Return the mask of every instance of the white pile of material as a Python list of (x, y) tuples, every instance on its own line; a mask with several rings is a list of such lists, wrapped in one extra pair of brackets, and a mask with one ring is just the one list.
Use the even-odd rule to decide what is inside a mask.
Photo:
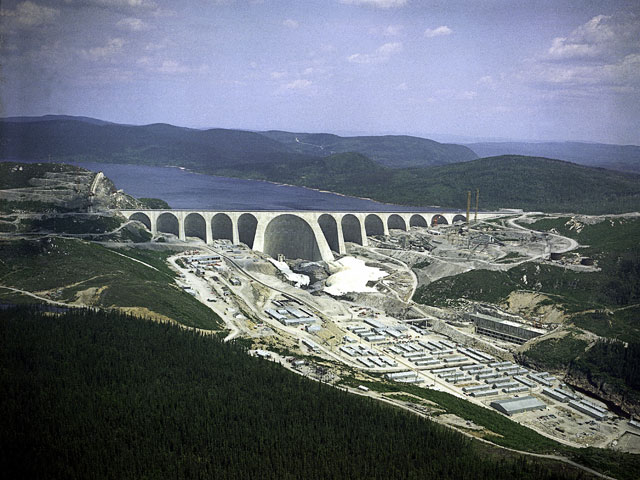
[(387, 273), (377, 268), (366, 266), (364, 261), (348, 256), (342, 258), (338, 261), (329, 263), (329, 269), (332, 275), (327, 278), (325, 285), (324, 291), (333, 296), (341, 296), (350, 292), (376, 292), (375, 288), (366, 286), (369, 281), (376, 281), (388, 275)]
[(269, 259), (273, 265), (281, 271), (284, 275), (287, 280), (291, 282), (297, 287), (305, 286), (309, 285), (310, 280), (308, 276), (306, 275), (294, 273), (290, 268), (285, 262), (280, 262), (273, 259)]

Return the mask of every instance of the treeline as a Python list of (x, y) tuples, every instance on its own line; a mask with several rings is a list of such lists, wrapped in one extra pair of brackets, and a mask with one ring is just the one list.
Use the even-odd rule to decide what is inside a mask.
[(599, 168), (593, 168), (546, 158), (507, 155), (433, 167), (390, 169), (383, 166), (358, 153), (342, 153), (319, 159), (309, 159), (303, 162), (284, 159), (258, 164), (236, 164), (231, 167), (209, 167), (208, 173), (255, 178), (322, 189), (350, 195), (366, 197), (385, 202), (410, 205), (436, 205), (464, 209), (467, 201), (467, 191), (480, 189), (480, 209), (519, 208), (530, 211), (573, 212), (593, 214), (626, 212), (640, 210), (640, 175), (623, 173)]
[(53, 315), (24, 308), (0, 312), (0, 463), (7, 478), (155, 478), (300, 479), (359, 478), (520, 479), (578, 478), (521, 457), (495, 458), (480, 452), (472, 442), (460, 434), (378, 402), (350, 395), (340, 390), (302, 378), (273, 363), (249, 357), (242, 346), (166, 324), (159, 324), (116, 313), (82, 310)]
[(640, 400), (640, 343), (625, 343), (614, 340), (599, 340), (589, 349), (573, 361), (569, 368), (572, 373), (580, 372), (589, 377), (596, 383), (602, 383), (607, 382), (620, 384), (636, 391), (635, 396)]

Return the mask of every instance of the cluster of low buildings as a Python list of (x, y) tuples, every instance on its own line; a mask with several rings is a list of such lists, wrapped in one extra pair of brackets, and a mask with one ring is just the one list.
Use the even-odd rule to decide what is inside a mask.
[[(302, 304), (293, 298), (287, 297), (281, 299), (272, 301), (273, 308), (265, 309), (265, 312), (272, 318), (286, 326), (290, 326), (307, 325), (307, 331), (318, 331), (321, 327), (318, 325), (311, 325), (319, 322), (318, 318), (314, 315)], [(318, 328), (311, 328), (314, 326)]]
[[(475, 348), (462, 346), (453, 341), (437, 337), (426, 337), (426, 330), (410, 327), (398, 324), (388, 325), (377, 319), (367, 318), (346, 327), (350, 334), (343, 337), (343, 345), (339, 347), (340, 352), (369, 369), (383, 369), (388, 380), (405, 383), (423, 383), (427, 378), (422, 373), (426, 373), (457, 388), (465, 395), (476, 398), (487, 397), (497, 397), (488, 404), (499, 411), (508, 415), (548, 408), (540, 394), (562, 403), (596, 420), (607, 419), (606, 409), (583, 399), (563, 385), (550, 373), (533, 371), (510, 361), (500, 361), (488, 353)], [(487, 320), (509, 330), (500, 333), (522, 340), (541, 334), (542, 330), (491, 317)], [(392, 371), (401, 360), (404, 365), (411, 364), (411, 369), (400, 371)], [(477, 313), (482, 320), (489, 316)]]

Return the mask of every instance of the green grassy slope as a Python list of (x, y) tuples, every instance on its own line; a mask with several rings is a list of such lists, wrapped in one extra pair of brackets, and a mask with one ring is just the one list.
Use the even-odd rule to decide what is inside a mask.
[(8, 162), (0, 162), (0, 190), (7, 189), (31, 187), (29, 180), (33, 178), (41, 178), (46, 172), (61, 173), (84, 173), (88, 172), (87, 170), (76, 166), (63, 164), (37, 163), (23, 163), (7, 161)]
[[(589, 272), (577, 272), (551, 265), (527, 263), (516, 266), (504, 272), (481, 270), (475, 270), (449, 277), (445, 277), (417, 289), (414, 299), (420, 303), (443, 305), (460, 297), (481, 302), (500, 303), (513, 291), (519, 290), (534, 291), (546, 294), (566, 312), (575, 314), (576, 321), (586, 326), (588, 321), (607, 337), (629, 340), (640, 339), (640, 325), (630, 319), (634, 310), (629, 307), (640, 303), (640, 218), (609, 218), (591, 225), (582, 225), (579, 233), (568, 224), (568, 217), (551, 220), (544, 219), (526, 226), (543, 231), (554, 228), (560, 233), (573, 237), (585, 246), (578, 250), (580, 254), (594, 258), (601, 271)], [(597, 326), (597, 318), (581, 312), (605, 309), (609, 312)], [(611, 320), (616, 319), (621, 318), (607, 327)]]
[[(331, 478), (404, 479), (514, 479), (586, 478), (562, 464), (551, 465), (511, 454), (496, 457), (460, 434), (390, 406), (305, 379), (273, 363), (247, 356), (240, 346), (205, 337), (173, 327), (124, 316), (97, 312), (71, 312), (55, 317), (24, 311), (0, 312), (0, 429), (0, 462), (9, 478), (130, 478), (327, 479)], [(620, 465), (634, 458), (617, 454)]]
[[(185, 325), (209, 329), (221, 329), (221, 321), (212, 311), (174, 284), (173, 274), (167, 269), (158, 254), (146, 253), (133, 253), (129, 255), (155, 265), (158, 271), (117, 254), (128, 254), (126, 249), (115, 252), (97, 244), (76, 240), (51, 237), (34, 240), (0, 240), (0, 284), (32, 292), (53, 291), (52, 299), (72, 303), (80, 292), (92, 289), (93, 304), (106, 307), (140, 307), (165, 316)], [(10, 291), (0, 289), (0, 299)]]

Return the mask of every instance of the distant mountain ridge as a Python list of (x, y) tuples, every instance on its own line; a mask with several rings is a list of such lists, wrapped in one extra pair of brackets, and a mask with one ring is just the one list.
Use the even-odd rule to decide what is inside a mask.
[(127, 163), (153, 165), (176, 165), (207, 172), (213, 169), (231, 165), (250, 164), (274, 161), (275, 157), (290, 160), (305, 160), (303, 156), (289, 150), (283, 145), (260, 134), (246, 131), (218, 129), (198, 130), (163, 124), (136, 126), (89, 122), (73, 118), (15, 122), (4, 120), (0, 122), (0, 158), (29, 159), (50, 159), (63, 162), (84, 161), (96, 161), (110, 163)]
[(521, 155), (551, 158), (567, 161), (587, 166), (600, 167), (625, 172), (640, 173), (640, 146), (632, 145), (619, 145), (595, 143), (573, 142), (542, 142), (538, 143), (518, 142), (483, 142), (481, 143), (467, 143), (466, 145), (481, 157), (486, 157), (504, 155)]
[(327, 156), (337, 153), (358, 152), (385, 166), (396, 168), (428, 166), (442, 165), (473, 160), (479, 157), (472, 150), (464, 146), (455, 144), (446, 144), (423, 138), (405, 135), (360, 136), (344, 137), (332, 134), (320, 133), (296, 133), (281, 131), (267, 131), (261, 133), (286, 145), (295, 152), (318, 156)]
[(472, 160), (478, 156), (469, 149), (460, 145), (439, 143), (432, 140), (408, 136), (382, 136), (342, 137), (331, 134), (313, 134), (276, 131), (262, 132), (217, 128), (204, 130), (173, 126), (168, 124), (124, 125), (83, 117), (49, 115), (42, 117), (8, 117), (0, 120), (0, 136), (3, 140), (0, 150), (0, 158), (30, 159), (47, 158), (63, 161), (85, 160), (162, 165), (178, 165), (203, 171), (230, 166), (258, 164), (280, 160), (305, 162), (312, 158), (353, 151), (367, 155), (379, 164), (394, 168), (440, 165)]
[(431, 140), (402, 136), (362, 137), (342, 137), (330, 134), (307, 134), (277, 131), (262, 132), (222, 129), (199, 130), (158, 123), (141, 126), (100, 123), (90, 119), (44, 117), (34, 120), (0, 121), (0, 158), (64, 162), (87, 161), (185, 167), (201, 173), (265, 180), (310, 187), (404, 205), (439, 205), (458, 208), (466, 207), (467, 190), (481, 189), (481, 208), (509, 207), (551, 212), (610, 213), (640, 211), (640, 175), (579, 164), (593, 158), (574, 163), (535, 156), (510, 155), (469, 159), (468, 147), (435, 143)]
[(58, 115), (48, 114), (50, 115), (38, 116), (20, 116), (0, 118), (0, 121), (5, 121), (15, 123), (44, 122), (62, 120), (72, 120), (99, 125), (113, 124), (114, 123), (90, 117), (82, 116)]

